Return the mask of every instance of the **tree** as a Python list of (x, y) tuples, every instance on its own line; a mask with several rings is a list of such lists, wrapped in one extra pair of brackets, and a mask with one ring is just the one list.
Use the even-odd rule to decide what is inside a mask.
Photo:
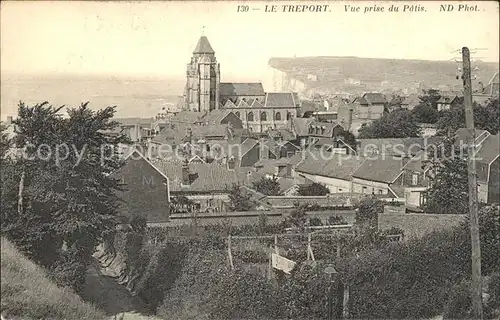
[(306, 213), (309, 207), (307, 204), (303, 204), (305, 205), (295, 205), (295, 207), (290, 213), (289, 217), (286, 219), (292, 226), (301, 230), (305, 230), (304, 229), (308, 221), (308, 218)]
[(279, 185), (277, 177), (268, 178), (266, 177), (262, 177), (261, 180), (257, 181), (258, 182), (253, 182), (253, 188), (257, 191), (265, 195), (272, 196), (276, 196), (280, 195), (280, 185)]
[(301, 196), (324, 196), (330, 193), (330, 191), (328, 188), (321, 184), (317, 183), (313, 183), (308, 185), (300, 185), (298, 190), (298, 194)]
[[(342, 137), (342, 141), (355, 151), (357, 151), (357, 143), (356, 138), (352, 132), (345, 130), (343, 130), (341, 134), (340, 132), (340, 136)], [(352, 153), (351, 150), (347, 150), (347, 153), (350, 154)]]
[[(115, 218), (119, 201), (116, 191), (121, 189), (119, 181), (110, 175), (124, 164), (119, 157), (118, 144), (128, 142), (124, 136), (114, 136), (105, 134), (119, 124), (111, 120), (115, 112), (115, 107), (109, 107), (99, 111), (90, 110), (87, 103), (68, 111), (69, 119), (63, 119), (58, 114), (59, 108), (54, 108), (46, 102), (30, 107), (20, 103), (18, 109), (16, 146), (24, 148), (27, 157), (20, 159), (13, 164), (15, 178), (18, 182), (19, 196), (10, 195), (4, 200), (11, 204), (8, 208), (9, 219), (2, 227), (2, 232), (11, 238), (28, 256), (57, 273), (63, 270), (68, 270), (75, 289), (80, 289), (85, 276), (80, 273), (86, 270), (96, 246), (102, 239), (104, 234), (115, 228)], [(17, 211), (12, 209), (12, 204), (19, 201), (20, 205)]]
[[(473, 104), (474, 122), (476, 129), (486, 130), (493, 134), (497, 134), (500, 130), (500, 113), (499, 98), (491, 100), (484, 106), (476, 103)], [(459, 105), (449, 110), (444, 110), (439, 113), (439, 119), (437, 123), (438, 135), (442, 135), (444, 136), (453, 134), (460, 128), (466, 127), (465, 120), (465, 110), (463, 105)]]
[(360, 202), (357, 208), (356, 215), (356, 223), (362, 225), (369, 224), (367, 225), (376, 226), (378, 218), (379, 213), (383, 212), (384, 208), (384, 203), (380, 200), (379, 200), (374, 197), (367, 197)]
[(415, 121), (410, 111), (406, 110), (395, 110), (394, 112), (385, 114), (380, 118), (368, 124), (363, 124), (359, 131), (359, 138), (363, 139), (372, 138), (394, 138), (417, 137), (420, 135), (421, 129)]
[(420, 103), (419, 105), (415, 106), (416, 107), (412, 110), (412, 114), (415, 121), (419, 123), (429, 123), (433, 124), (437, 122), (439, 117), (439, 113), (436, 108), (429, 104), (424, 104)]
[(432, 107), (433, 109), (437, 110), (437, 101), (441, 100), (441, 95), (439, 90), (435, 89), (430, 89), (428, 90), (423, 90), (423, 95), (419, 96), (420, 102), (419, 106), (420, 105), (426, 105)]
[(466, 214), (468, 211), (468, 172), (466, 158), (453, 148), (454, 139), (447, 139), (443, 141), (441, 153), (437, 158), (431, 157), (430, 164), (430, 169), (433, 174), (429, 176), (431, 183), (431, 187), (425, 192), (426, 202), (424, 206), (424, 210), (434, 213), (449, 214)]
[(236, 185), (233, 185), (229, 193), (230, 205), (230, 210), (233, 211), (250, 211), (254, 206), (254, 204), (252, 200), (250, 194), (243, 194), (241, 190), (240, 186)]

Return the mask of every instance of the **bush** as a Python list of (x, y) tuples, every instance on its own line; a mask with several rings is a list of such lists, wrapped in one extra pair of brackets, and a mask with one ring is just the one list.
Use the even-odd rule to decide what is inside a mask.
[(473, 319), (472, 314), (471, 291), (471, 284), (469, 280), (463, 280), (458, 284), (454, 285), (450, 291), (449, 297), (444, 309), (443, 319)]

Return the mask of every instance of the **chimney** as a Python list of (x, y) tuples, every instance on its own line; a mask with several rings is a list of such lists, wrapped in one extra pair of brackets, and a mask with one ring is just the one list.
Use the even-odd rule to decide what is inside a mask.
[(190, 175), (188, 162), (187, 160), (183, 163), (182, 168), (182, 185), (186, 186), (190, 185)]
[(235, 170), (236, 164), (236, 160), (234, 156), (233, 156), (228, 159), (227, 164), (228, 170)]

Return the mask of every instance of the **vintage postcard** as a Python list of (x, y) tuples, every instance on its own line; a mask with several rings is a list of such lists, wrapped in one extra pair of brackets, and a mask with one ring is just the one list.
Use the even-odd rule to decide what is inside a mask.
[(285, 319), (498, 319), (500, 315), (500, 204), (499, 3), (494, 1), (2, 1), (0, 13), (1, 105), (1, 319), (215, 319), (254, 320)]

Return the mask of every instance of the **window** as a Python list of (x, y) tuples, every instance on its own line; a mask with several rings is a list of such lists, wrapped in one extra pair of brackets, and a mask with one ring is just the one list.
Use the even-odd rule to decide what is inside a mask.
[(289, 111), (287, 114), (287, 120), (290, 120), (292, 117), (291, 113)]
[(414, 186), (418, 184), (418, 175), (417, 173), (413, 173), (412, 176), (412, 185)]
[(384, 193), (382, 192), (384, 191), (380, 190), (378, 192), (380, 195)]
[(323, 126), (321, 129), (321, 134), (323, 135), (325, 133), (325, 129)]
[(275, 119), (276, 121), (280, 121), (281, 119), (281, 113), (280, 112), (276, 112), (275, 115)]
[(262, 112), (260, 116), (260, 120), (263, 121), (267, 121), (267, 116), (266, 112)]
[(363, 190), (362, 193), (367, 193), (367, 187), (363, 187), (362, 190)]
[(337, 190), (340, 192), (342, 192), (342, 189), (340, 188)]
[(249, 112), (247, 117), (247, 121), (254, 121), (254, 117), (252, 112)]

